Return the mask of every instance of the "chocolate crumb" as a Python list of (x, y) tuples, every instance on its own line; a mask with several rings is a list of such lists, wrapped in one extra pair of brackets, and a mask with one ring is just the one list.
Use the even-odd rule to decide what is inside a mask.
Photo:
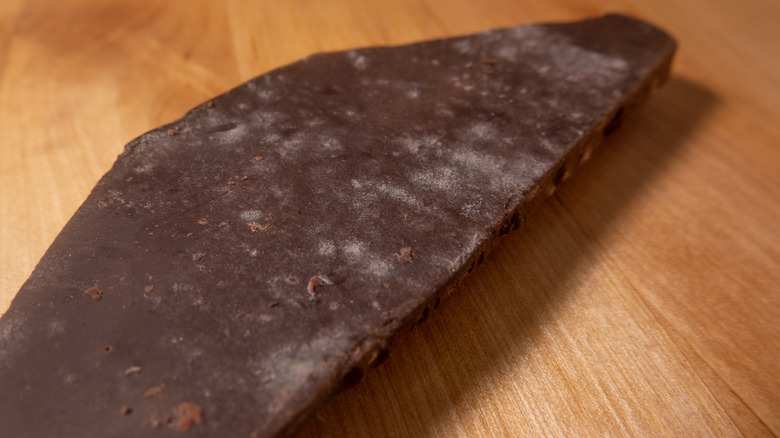
[[(201, 407), (196, 404), (189, 402), (183, 402), (177, 406), (175, 414), (176, 416), (176, 422), (175, 426), (178, 430), (185, 431), (189, 430), (194, 424), (203, 424), (203, 412)], [(171, 422), (169, 421), (167, 417), (165, 422)]]
[(153, 397), (157, 396), (161, 394), (163, 390), (161, 386), (156, 386), (148, 389), (144, 394), (145, 397)]
[(99, 282), (95, 282), (95, 284), (91, 287), (84, 291), (86, 292), (84, 293), (90, 295), (93, 300), (98, 301), (102, 299), (102, 297), (103, 291), (99, 288), (98, 283)]
[(149, 284), (151, 285), (146, 285), (144, 289), (144, 292), (148, 293), (153, 291), (152, 290), (154, 289), (154, 285), (153, 285)]
[(127, 368), (124, 373), (125, 376), (130, 376), (130, 375), (139, 373), (142, 369), (142, 367), (138, 366), (132, 366), (128, 368)]
[(273, 308), (278, 306), (278, 301), (272, 301), (268, 303), (268, 308)]
[(393, 254), (397, 261), (404, 263), (410, 262), (412, 258), (412, 251), (410, 247), (405, 247), (400, 249), (399, 253), (397, 253)]
[(149, 421), (149, 425), (153, 428), (159, 428), (161, 425), (161, 421), (158, 415), (154, 414), (148, 421)]
[(208, 224), (208, 220), (204, 218), (203, 218), (199, 220), (198, 219), (198, 224), (202, 225), (206, 225)]
[(492, 74), (495, 70), (496, 60), (487, 58), (484, 52), (481, 54), (482, 60), (482, 73), (486, 75)]
[(324, 283), (324, 279), (320, 276), (319, 275), (315, 275), (309, 280), (307, 288), (308, 293), (313, 295), (315, 291), (315, 288), (323, 284)]
[(123, 405), (120, 410), (120, 412), (124, 415), (129, 415), (132, 413), (132, 409), (126, 405)]

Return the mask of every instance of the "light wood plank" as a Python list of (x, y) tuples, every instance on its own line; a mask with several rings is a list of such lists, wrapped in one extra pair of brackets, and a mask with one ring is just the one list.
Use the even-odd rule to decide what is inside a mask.
[(184, 113), (187, 109), (256, 75), (312, 53), (379, 44), (397, 44), (543, 20), (568, 20), (618, 10), (658, 23), (677, 37), (681, 44), (673, 78), (647, 107), (634, 114), (606, 145), (529, 220), (526, 228), (501, 242), (487, 261), (425, 323), (397, 339), (390, 359), (358, 386), (334, 398), (300, 436), (605, 436), (771, 436), (780, 434), (780, 287), (780, 86), (780, 2), (766, 0), (726, 1), (559, 0), (547, 2), (441, 0), (359, 1), (206, 1), (3, 0), (0, 4), (0, 309), (4, 310), (61, 228), (129, 140)]

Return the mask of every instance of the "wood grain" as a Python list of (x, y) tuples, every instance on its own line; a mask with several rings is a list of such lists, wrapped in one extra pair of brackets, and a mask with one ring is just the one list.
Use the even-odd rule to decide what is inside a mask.
[(422, 325), (396, 339), (390, 359), (355, 388), (336, 396), (303, 431), (301, 437), (350, 436), (775, 436), (780, 434), (780, 200), (780, 32), (780, 3), (769, 1), (553, 1), (549, 2), (437, 0), (364, 1), (205, 1), (4, 0), (0, 5), (0, 307), (3, 312), (50, 243), (129, 140), (184, 113), (187, 109), (252, 77), (314, 52), (380, 44), (396, 44), (536, 21), (571, 20), (618, 10), (658, 23), (678, 38), (681, 46), (672, 79), (648, 105), (629, 118), (584, 167), (529, 219), (526, 228), (505, 238), (477, 271)]

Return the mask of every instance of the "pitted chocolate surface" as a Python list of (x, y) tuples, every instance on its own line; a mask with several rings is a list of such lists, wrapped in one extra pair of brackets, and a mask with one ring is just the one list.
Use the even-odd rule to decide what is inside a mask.
[(53, 243), (0, 322), (0, 436), (172, 436), (182, 430), (193, 436), (270, 436), (290, 433), (337, 388), (358, 382), (364, 368), (384, 357), (387, 340), (398, 330), (428, 316), (432, 303), (447, 294), (483, 257), (497, 236), (521, 225), (527, 212), (590, 155), (590, 151), (632, 106), (642, 102), (667, 75), (675, 45), (669, 37), (645, 23), (616, 15), (576, 23), (533, 25), (411, 45), (315, 55), (260, 76), (190, 111), (182, 119), (133, 140)]

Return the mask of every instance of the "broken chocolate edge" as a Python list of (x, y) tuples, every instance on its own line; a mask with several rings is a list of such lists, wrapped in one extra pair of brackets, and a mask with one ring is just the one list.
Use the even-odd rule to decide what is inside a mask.
[(538, 209), (539, 205), (554, 193), (558, 185), (569, 179), (575, 170), (589, 159), (590, 153), (603, 143), (604, 139), (615, 131), (620, 125), (622, 120), (647, 101), (656, 90), (668, 80), (678, 44), (670, 36), (671, 44), (662, 64), (658, 66), (621, 101), (615, 104), (608, 116), (583, 136), (541, 179), (538, 185), (523, 195), (510, 197), (505, 205), (507, 209), (501, 221), (490, 229), (488, 237), (461, 265), (446, 282), (438, 287), (427, 300), (406, 314), (404, 319), (386, 324), (392, 328), (384, 339), (363, 339), (358, 344), (364, 353), (360, 359), (348, 361), (341, 371), (341, 384), (333, 388), (325, 388), (313, 398), (313, 402), (305, 406), (279, 430), (271, 436), (288, 437), (295, 436), (330, 399), (332, 395), (353, 387), (363, 379), (368, 371), (381, 365), (391, 351), (393, 344), (399, 333), (410, 329), (426, 320), (433, 309), (438, 308), (440, 302), (454, 292), (470, 273), (481, 264), (500, 239), (510, 232), (522, 228), (528, 216)]

